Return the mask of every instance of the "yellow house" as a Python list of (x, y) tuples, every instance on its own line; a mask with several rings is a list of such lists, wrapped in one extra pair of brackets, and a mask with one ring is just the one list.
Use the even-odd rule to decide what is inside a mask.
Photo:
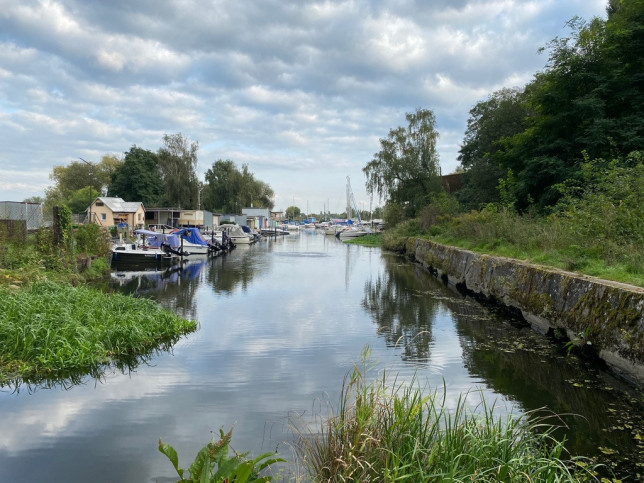
[(87, 210), (91, 222), (106, 227), (114, 226), (120, 223), (127, 223), (129, 227), (136, 228), (143, 228), (145, 224), (145, 209), (142, 202), (125, 202), (122, 198), (110, 197), (97, 197)]

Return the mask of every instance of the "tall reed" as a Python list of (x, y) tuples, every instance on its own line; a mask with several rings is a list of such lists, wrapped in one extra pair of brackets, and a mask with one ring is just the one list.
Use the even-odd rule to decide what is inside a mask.
[(513, 481), (548, 482), (571, 482), (594, 481), (592, 465), (580, 458), (565, 459), (564, 443), (553, 438), (554, 426), (535, 414), (521, 416), (495, 417), (493, 408), (483, 404), (479, 412), (468, 409), (465, 397), (460, 398), (455, 409), (451, 411), (445, 406), (445, 391), (442, 399), (437, 392), (426, 394), (415, 379), (410, 384), (388, 383), (385, 372), (375, 381), (368, 383), (364, 373), (357, 368), (345, 378), (338, 413), (327, 420), (319, 434), (311, 435), (301, 434), (296, 448), (298, 455), (313, 481), (348, 482), (366, 481), (461, 482), (469, 481), (488, 482)]

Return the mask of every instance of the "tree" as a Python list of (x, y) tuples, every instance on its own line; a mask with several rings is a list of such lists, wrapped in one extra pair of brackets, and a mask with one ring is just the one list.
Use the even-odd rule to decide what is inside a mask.
[[(121, 161), (113, 155), (104, 155), (99, 163), (94, 163), (85, 160), (73, 161), (66, 166), (60, 165), (54, 166), (50, 178), (56, 183), (45, 190), (45, 199), (43, 211), (48, 214), (55, 205), (74, 206), (73, 213), (82, 213), (89, 204), (90, 200), (107, 192), (112, 171), (118, 167)], [(78, 191), (86, 189), (87, 197), (80, 195)], [(85, 206), (81, 207), (79, 203), (81, 199), (85, 199)]]
[(203, 194), (204, 206), (209, 210), (232, 213), (239, 213), (243, 207), (264, 207), (272, 209), (274, 205), (272, 199), (274, 195), (273, 191), (267, 183), (255, 179), (247, 165), (243, 165), (241, 172), (232, 160), (217, 160), (206, 173)]
[(615, 0), (608, 3), (608, 20), (596, 18), (588, 22), (575, 17), (568, 23), (572, 34), (566, 38), (556, 38), (547, 46), (550, 54), (546, 68), (525, 88), (525, 99), (530, 111), (524, 131), (502, 141), (496, 158), (503, 169), (511, 169), (517, 175), (517, 193), (519, 206), (525, 208), (533, 201), (543, 209), (556, 203), (560, 196), (555, 186), (570, 179), (580, 177), (584, 152), (591, 158), (610, 158), (617, 155), (624, 156), (634, 150), (641, 149), (644, 139), (644, 67), (644, 0)]
[(509, 89), (505, 88), (491, 94), (487, 99), (479, 102), (471, 109), (463, 142), (459, 152), (458, 158), (464, 170), (463, 187), (457, 193), (458, 199), (467, 206), (475, 208), (482, 204), (500, 201), (497, 188), (499, 181), (506, 173), (495, 158), (496, 153), (501, 149), (503, 140), (525, 130), (525, 119), (528, 114), (528, 110), (523, 98), (523, 90), (517, 88)]
[(295, 206), (288, 206), (286, 210), (285, 215), (287, 219), (291, 220), (299, 218), (301, 215), (301, 209)]
[(127, 201), (141, 201), (146, 207), (155, 206), (163, 200), (163, 183), (159, 174), (158, 156), (154, 152), (140, 148), (135, 145), (126, 153), (123, 161), (112, 174), (108, 195), (122, 198)]
[(198, 159), (197, 160), (198, 142), (189, 143), (182, 133), (172, 135), (164, 134), (163, 139), (164, 147), (159, 149), (158, 154), (159, 171), (163, 181), (165, 201), (172, 206), (191, 209), (197, 208), (199, 186), (196, 171)]
[(272, 200), (274, 193), (270, 186), (266, 183), (255, 179), (254, 174), (249, 169), (247, 164), (242, 165), (239, 196), (240, 202), (240, 206), (249, 207), (263, 207), (271, 209), (273, 208), (274, 204)]
[(387, 138), (380, 138), (381, 149), (363, 169), (367, 178), (366, 185), (368, 191), (377, 193), (380, 197), (404, 206), (408, 216), (412, 216), (429, 201), (429, 194), (440, 190), (439, 161), (436, 146), (438, 135), (435, 129), (436, 120), (432, 111), (428, 109), (418, 109), (413, 113), (406, 113), (408, 126), (391, 129)]
[(203, 199), (204, 207), (209, 210), (224, 213), (237, 213), (236, 198), (236, 193), (238, 189), (238, 172), (233, 160), (217, 160), (205, 174), (205, 185), (203, 191)]

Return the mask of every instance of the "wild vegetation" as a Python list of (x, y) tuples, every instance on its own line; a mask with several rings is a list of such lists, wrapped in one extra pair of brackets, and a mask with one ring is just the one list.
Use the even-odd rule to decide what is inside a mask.
[(464, 396), (452, 412), (445, 407), (445, 394), (428, 393), (414, 380), (408, 384), (389, 382), (386, 373), (371, 382), (367, 376), (368, 368), (366, 362), (362, 368), (356, 367), (345, 380), (337, 413), (328, 418), (319, 434), (302, 434), (297, 445), (298, 454), (313, 481), (405, 481), (424, 482), (461, 481), (495, 482), (499, 481), (568, 482), (597, 481), (594, 465), (585, 459), (567, 456), (562, 442), (553, 437), (554, 425), (549, 423), (548, 418), (535, 413), (517, 417), (511, 415), (506, 418), (495, 416), (494, 408), (482, 404), (477, 411), (469, 409)]
[(379, 233), (373, 233), (375, 234), (364, 235), (366, 236), (357, 237), (345, 240), (344, 243), (350, 244), (354, 244), (364, 246), (377, 247), (381, 246), (382, 242), (382, 235)]
[(247, 459), (248, 453), (240, 454), (235, 452), (231, 458), (230, 453), (230, 441), (232, 437), (232, 429), (226, 434), (220, 428), (220, 438), (217, 442), (214, 438), (199, 451), (195, 459), (188, 469), (189, 477), (184, 479), (185, 470), (179, 466), (178, 455), (175, 449), (171, 445), (164, 443), (160, 438), (158, 449), (169, 459), (179, 476), (179, 482), (190, 483), (194, 482), (213, 483), (233, 482), (238, 483), (252, 483), (267, 482), (272, 480), (272, 476), (260, 476), (261, 472), (275, 463), (283, 462), (283, 459), (275, 457), (275, 453), (265, 453), (252, 459)]
[(109, 270), (109, 235), (98, 225), (71, 226), (71, 211), (63, 206), (57, 213), (55, 224), (58, 230), (41, 228), (37, 233), (14, 238), (6, 229), (0, 229), (0, 296), (3, 300), (0, 309), (0, 385), (17, 381), (34, 382), (67, 376), (74, 371), (93, 373), (104, 364), (128, 365), (135, 356), (144, 356), (157, 348), (170, 345), (181, 335), (196, 329), (196, 324), (162, 309), (151, 301), (118, 295), (109, 295), (82, 285), (87, 281), (103, 277)]
[[(496, 92), (473, 107), (460, 151), (462, 187), (448, 195), (438, 183), (417, 183), (417, 178), (438, 177), (434, 164), (426, 162), (435, 148), (434, 135), (427, 136), (422, 148), (414, 144), (424, 138), (417, 134), (411, 116), (409, 128), (393, 130), (388, 138), (381, 140), (382, 149), (363, 170), (367, 176), (367, 186), (388, 197), (383, 216), (390, 231), (384, 238), (385, 246), (393, 248), (400, 245), (400, 236), (430, 236), (441, 242), (476, 250), (513, 257), (641, 286), (644, 282), (644, 236), (642, 231), (644, 211), (644, 116), (644, 90), (641, 83), (644, 78), (644, 0), (611, 0), (607, 7), (607, 19), (594, 18), (588, 23), (576, 17), (569, 22), (571, 37), (553, 40), (546, 49), (550, 55), (545, 68), (525, 88), (507, 88)], [(412, 178), (400, 176), (399, 166), (414, 166), (421, 174)], [(423, 132), (432, 132), (430, 123)]]
[(82, 286), (77, 287), (45, 281), (33, 282), (27, 290), (0, 289), (3, 304), (0, 308), (0, 372), (0, 384), (18, 378), (32, 380), (82, 370), (89, 371), (100, 365), (146, 353), (158, 346), (176, 341), (180, 335), (196, 329), (196, 323), (184, 320), (170, 312), (162, 309), (152, 301), (119, 295), (107, 295), (97, 290)]

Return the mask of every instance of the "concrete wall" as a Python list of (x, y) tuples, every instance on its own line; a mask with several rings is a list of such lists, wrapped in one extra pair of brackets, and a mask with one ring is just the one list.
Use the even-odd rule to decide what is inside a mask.
[(590, 348), (615, 371), (634, 383), (644, 386), (644, 288), (602, 280), (509, 259), (481, 254), (438, 244), (428, 240), (409, 238), (401, 249), (409, 256), (452, 284), (496, 300), (504, 305), (520, 310), (526, 320), (537, 330), (543, 333), (556, 328), (565, 330), (571, 340)]

